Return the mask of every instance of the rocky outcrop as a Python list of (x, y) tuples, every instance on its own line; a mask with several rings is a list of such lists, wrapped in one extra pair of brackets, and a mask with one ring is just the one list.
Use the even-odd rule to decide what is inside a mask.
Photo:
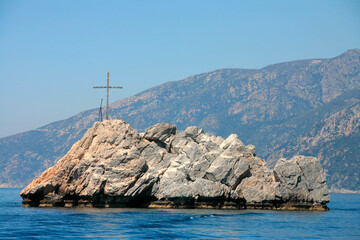
[(326, 204), (330, 200), (324, 172), (318, 160), (312, 157), (296, 156), (289, 160), (280, 159), (273, 170), (269, 169), (263, 160), (255, 156), (255, 145), (244, 145), (234, 133), (225, 139), (207, 134), (196, 127), (190, 127), (179, 133), (174, 125), (162, 123), (150, 127), (143, 133), (138, 134), (130, 125), (119, 119), (95, 123), (86, 133), (56, 165), (48, 169), (21, 192), (24, 206), (81, 206), (110, 207), (168, 207), (191, 208), (243, 208), (327, 210)]

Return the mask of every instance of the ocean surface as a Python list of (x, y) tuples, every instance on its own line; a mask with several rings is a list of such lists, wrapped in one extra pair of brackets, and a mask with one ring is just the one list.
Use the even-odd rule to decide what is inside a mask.
[(326, 212), (294, 211), (230, 210), (143, 209), (93, 208), (39, 208), (21, 207), (20, 189), (0, 189), (0, 240), (11, 239), (223, 239), (354, 239), (360, 239), (360, 194), (331, 194), (331, 201), (328, 205), (331, 210)]

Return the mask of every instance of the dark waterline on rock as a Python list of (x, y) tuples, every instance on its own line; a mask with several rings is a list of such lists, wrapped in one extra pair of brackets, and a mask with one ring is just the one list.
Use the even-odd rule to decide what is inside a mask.
[(184, 239), (215, 239), (219, 238), (246, 239), (337, 239), (360, 239), (360, 194), (331, 194), (331, 200), (329, 204), (330, 211), (323, 212), (315, 211), (276, 211), (242, 210), (170, 209), (163, 209), (79, 208), (35, 208), (21, 207), (20, 189), (0, 189), (0, 239), (72, 239), (76, 238), (89, 239), (167, 239), (171, 238)]

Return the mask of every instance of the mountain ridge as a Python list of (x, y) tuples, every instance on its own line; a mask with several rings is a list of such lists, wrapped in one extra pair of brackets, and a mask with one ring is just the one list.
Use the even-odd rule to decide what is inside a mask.
[[(181, 80), (168, 82), (144, 91), (128, 98), (121, 99), (110, 105), (110, 117), (123, 119), (140, 131), (144, 131), (148, 127), (159, 122), (166, 122), (176, 125), (181, 130), (193, 125), (201, 127), (207, 132), (225, 137), (232, 133), (238, 134), (240, 139), (247, 144), (251, 143), (259, 147), (258, 154), (271, 162), (273, 158), (280, 156), (270, 149), (280, 149), (275, 142), (283, 145), (290, 142), (290, 138), (297, 139), (303, 122), (307, 122), (310, 127), (327, 117), (332, 112), (331, 107), (327, 107), (327, 113), (313, 119), (311, 111), (332, 102), (336, 98), (347, 97), (350, 91), (357, 92), (360, 87), (360, 49), (353, 49), (333, 58), (300, 60), (269, 65), (260, 69), (243, 69), (233, 68), (221, 69), (191, 76)], [(98, 109), (91, 109), (80, 113), (70, 118), (49, 124), (34, 130), (0, 139), (0, 167), (5, 170), (0, 171), (0, 186), (14, 186), (18, 181), (24, 185), (47, 166), (54, 164), (61, 156), (65, 154), (71, 145), (81, 137), (97, 118)], [(338, 188), (360, 189), (358, 180), (355, 184), (345, 183), (338, 183), (334, 179), (329, 181), (329, 185)], [(358, 95), (354, 94), (354, 99), (359, 99)], [(322, 162), (330, 161), (323, 157)], [(336, 109), (342, 110), (341, 104)], [(301, 153), (301, 149), (297, 149), (297, 153)], [(336, 163), (336, 158), (331, 161)], [(18, 149), (25, 146), (23, 150)]]

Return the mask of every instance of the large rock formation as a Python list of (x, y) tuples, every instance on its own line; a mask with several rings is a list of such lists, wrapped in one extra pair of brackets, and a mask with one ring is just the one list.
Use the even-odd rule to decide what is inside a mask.
[(330, 200), (325, 176), (319, 161), (312, 157), (296, 156), (289, 160), (280, 159), (273, 170), (270, 170), (262, 159), (256, 157), (254, 145), (245, 146), (234, 133), (225, 139), (207, 134), (196, 127), (190, 127), (179, 133), (174, 125), (162, 123), (150, 127), (143, 133), (138, 134), (130, 125), (119, 119), (95, 123), (86, 133), (56, 165), (48, 169), (21, 192), (24, 206), (54, 206), (137, 207), (174, 207), (197, 208), (245, 208), (327, 210), (326, 204)]

